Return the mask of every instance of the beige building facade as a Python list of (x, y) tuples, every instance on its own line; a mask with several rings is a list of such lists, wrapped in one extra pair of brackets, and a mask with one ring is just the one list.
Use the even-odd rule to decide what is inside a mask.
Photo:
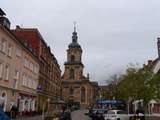
[(39, 78), (37, 90), (38, 98), (38, 102), (37, 107), (38, 105), (38, 111), (41, 112), (42, 112), (44, 108), (46, 111), (49, 107), (48, 108), (48, 103), (53, 101), (58, 100), (61, 98), (61, 70), (57, 60), (53, 53), (52, 53), (50, 48), (45, 41), (37, 28), (22, 28), (18, 26), (17, 25), (16, 29), (12, 29), (12, 32), (24, 43), (26, 43), (30, 45), (32, 50), (34, 50), (36, 55), (38, 56), (40, 68), (39, 73)]
[[(36, 93), (38, 83), (39, 69), (39, 62), (37, 58), (31, 49), (29, 49), (27, 45), (22, 44), (22, 42), (13, 35), (8, 26), (5, 26), (1, 20), (0, 27), (0, 106), (2, 106), (4, 110), (5, 111), (9, 111), (12, 105), (16, 105), (19, 109), (19, 112), (25, 112), (36, 111), (37, 94)], [(1, 14), (0, 19), (5, 17)]]

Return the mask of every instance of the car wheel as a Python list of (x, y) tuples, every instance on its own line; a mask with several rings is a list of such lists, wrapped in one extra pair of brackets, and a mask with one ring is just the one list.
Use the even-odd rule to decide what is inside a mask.
[(117, 120), (120, 120), (120, 118), (117, 118)]

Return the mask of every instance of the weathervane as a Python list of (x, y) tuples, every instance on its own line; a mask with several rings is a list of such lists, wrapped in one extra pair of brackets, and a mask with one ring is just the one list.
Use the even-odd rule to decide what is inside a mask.
[(74, 26), (74, 32), (76, 32), (76, 21), (73, 22)]

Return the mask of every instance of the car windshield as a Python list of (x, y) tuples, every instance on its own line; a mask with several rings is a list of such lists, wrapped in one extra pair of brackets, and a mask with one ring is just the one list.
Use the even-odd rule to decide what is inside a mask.
[(92, 112), (95, 113), (106, 113), (108, 111), (104, 109), (93, 109)]
[(96, 112), (100, 113), (104, 113), (108, 111), (106, 110), (99, 110)]
[(111, 114), (115, 114), (115, 112), (113, 111), (109, 111), (106, 113)]

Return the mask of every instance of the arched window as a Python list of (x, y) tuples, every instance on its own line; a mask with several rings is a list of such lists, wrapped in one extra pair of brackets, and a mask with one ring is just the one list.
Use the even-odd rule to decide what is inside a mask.
[(73, 54), (71, 57), (71, 62), (74, 62), (75, 60), (75, 56)]
[(81, 102), (85, 102), (85, 96), (86, 98), (85, 92), (85, 88), (83, 86), (81, 89)]
[(70, 79), (74, 79), (75, 77), (74, 69), (70, 69)]

